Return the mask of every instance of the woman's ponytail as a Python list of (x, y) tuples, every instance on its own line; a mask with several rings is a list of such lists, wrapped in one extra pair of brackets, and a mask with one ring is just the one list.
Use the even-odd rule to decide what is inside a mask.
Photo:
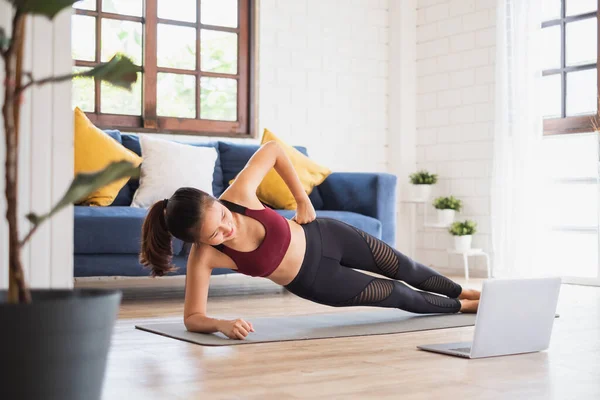
[(170, 199), (156, 202), (149, 210), (142, 227), (142, 240), (139, 260), (142, 265), (151, 267), (153, 276), (161, 276), (178, 269), (172, 262), (173, 255), (172, 236), (186, 243), (198, 243), (198, 234), (200, 225), (203, 218), (205, 208), (214, 202), (214, 197), (205, 192), (195, 188), (183, 187), (176, 190)]
[(155, 203), (149, 210), (142, 227), (142, 234), (141, 251), (139, 259), (140, 263), (145, 266), (151, 267), (153, 277), (162, 276), (177, 269), (172, 263), (173, 252), (172, 245), (172, 237), (167, 226), (165, 216), (165, 212), (167, 201), (163, 200)]

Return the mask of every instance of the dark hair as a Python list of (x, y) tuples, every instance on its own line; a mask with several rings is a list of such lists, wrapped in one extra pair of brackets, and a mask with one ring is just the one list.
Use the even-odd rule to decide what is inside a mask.
[(178, 269), (172, 262), (173, 253), (172, 246), (172, 236), (187, 243), (193, 243), (197, 241), (198, 226), (201, 222), (206, 206), (211, 205), (216, 199), (207, 193), (196, 188), (184, 187), (178, 189), (170, 198), (156, 202), (149, 210), (142, 227), (141, 252), (139, 258), (141, 264), (152, 269), (152, 276), (161, 276)]

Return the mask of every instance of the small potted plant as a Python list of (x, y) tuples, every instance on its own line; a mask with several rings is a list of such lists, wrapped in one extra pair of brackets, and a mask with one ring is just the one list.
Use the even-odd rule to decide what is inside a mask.
[(447, 226), (451, 225), (454, 221), (456, 213), (460, 211), (462, 207), (462, 202), (458, 199), (457, 199), (452, 196), (447, 197), (439, 197), (434, 200), (433, 205), (437, 210), (438, 220), (439, 225)]
[(410, 180), (413, 185), (414, 194), (414, 198), (418, 200), (426, 201), (430, 198), (431, 190), (431, 186), (437, 182), (437, 174), (432, 174), (425, 170), (420, 170), (410, 175)]
[(476, 223), (467, 219), (466, 221), (459, 221), (452, 223), (448, 231), (454, 236), (455, 250), (459, 252), (463, 252), (468, 251), (471, 247), (472, 240), (472, 236), (476, 231)]

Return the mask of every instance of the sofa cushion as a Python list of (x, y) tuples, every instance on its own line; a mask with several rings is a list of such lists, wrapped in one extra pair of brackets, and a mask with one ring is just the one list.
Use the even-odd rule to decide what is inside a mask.
[(218, 151), (215, 147), (205, 146), (192, 146), (147, 135), (141, 135), (142, 152), (144, 160), (141, 166), (140, 185), (133, 198), (131, 207), (148, 208), (157, 202), (170, 197), (178, 190), (183, 187), (190, 187), (204, 192), (213, 195), (213, 178)]
[[(112, 162), (121, 161), (126, 161), (137, 167), (142, 161), (141, 157), (125, 147), (110, 135), (96, 127), (81, 109), (75, 106), (74, 113), (74, 174), (98, 172), (109, 166)], [(84, 205), (108, 206), (114, 202), (119, 192), (128, 183), (129, 177), (122, 177), (105, 185), (82, 198), (76, 203)]]
[(207, 147), (214, 147), (217, 153), (217, 158), (215, 164), (215, 168), (213, 176), (213, 193), (215, 197), (219, 197), (225, 189), (223, 182), (223, 172), (222, 165), (220, 159), (220, 155), (219, 146), (218, 142), (195, 143), (191, 142), (185, 142), (181, 141), (180, 143), (187, 144), (192, 146)]
[[(219, 144), (217, 141), (201, 142), (177, 141), (177, 142), (194, 146), (207, 147), (214, 147), (217, 151), (217, 157), (213, 177), (213, 192), (216, 197), (220, 196), (225, 189), (224, 185), (223, 172), (220, 157)], [(118, 197), (119, 201), (119, 205), (130, 205), (136, 190), (139, 188), (139, 179), (130, 179), (127, 185), (128, 187), (121, 190)], [(121, 136), (122, 144), (129, 149), (141, 156), (142, 150), (141, 152), (140, 137), (136, 134), (126, 134), (122, 133)]]
[[(141, 227), (148, 210), (143, 208), (125, 207), (100, 207), (74, 206), (74, 254), (102, 254), (106, 253), (119, 254), (139, 254), (141, 242)], [(173, 251), (175, 255), (180, 253), (183, 243), (177, 239), (173, 239)]]
[[(130, 204), (133, 196), (128, 180), (128, 183), (124, 185), (118, 193), (116, 198), (109, 206), (125, 206)], [(122, 144), (121, 133), (119, 130), (106, 129), (103, 131), (119, 143)]]
[[(229, 182), (237, 176), (237, 175), (245, 166), (254, 153), (259, 149), (260, 144), (244, 144), (231, 142), (221, 141), (219, 147), (223, 176), (224, 190), (229, 187)], [(314, 207), (317, 211), (323, 208), (324, 202), (320, 193), (318, 185), (316, 186), (309, 196)], [(308, 157), (307, 149), (302, 146), (292, 146), (296, 149)]]
[(132, 181), (136, 180), (135, 181), (137, 186), (139, 186), (139, 182), (138, 179), (131, 178), (126, 185), (124, 185), (117, 195), (111, 206), (130, 206), (134, 195), (135, 191), (132, 187)]
[(119, 130), (107, 129), (102, 130), (108, 135), (122, 145), (121, 134)]
[[(320, 185), (325, 179), (332, 172), (329, 168), (319, 164), (309, 158), (305, 152), (301, 152), (284, 141), (272, 132), (265, 128), (261, 142), (261, 146), (266, 144), (271, 141), (277, 143), (290, 162), (304, 191), (309, 194), (313, 192), (316, 186)], [(297, 209), (297, 204), (293, 194), (286, 183), (274, 168), (271, 168), (264, 177), (257, 189), (256, 195), (263, 203), (267, 204), (276, 209), (280, 209), (293, 210)]]

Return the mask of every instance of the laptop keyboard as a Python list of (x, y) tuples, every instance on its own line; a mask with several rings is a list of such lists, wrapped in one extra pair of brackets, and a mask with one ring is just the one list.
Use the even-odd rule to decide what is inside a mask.
[(453, 351), (464, 352), (469, 353), (471, 350), (471, 348), (469, 347), (464, 347), (460, 348), (457, 348), (449, 349)]

